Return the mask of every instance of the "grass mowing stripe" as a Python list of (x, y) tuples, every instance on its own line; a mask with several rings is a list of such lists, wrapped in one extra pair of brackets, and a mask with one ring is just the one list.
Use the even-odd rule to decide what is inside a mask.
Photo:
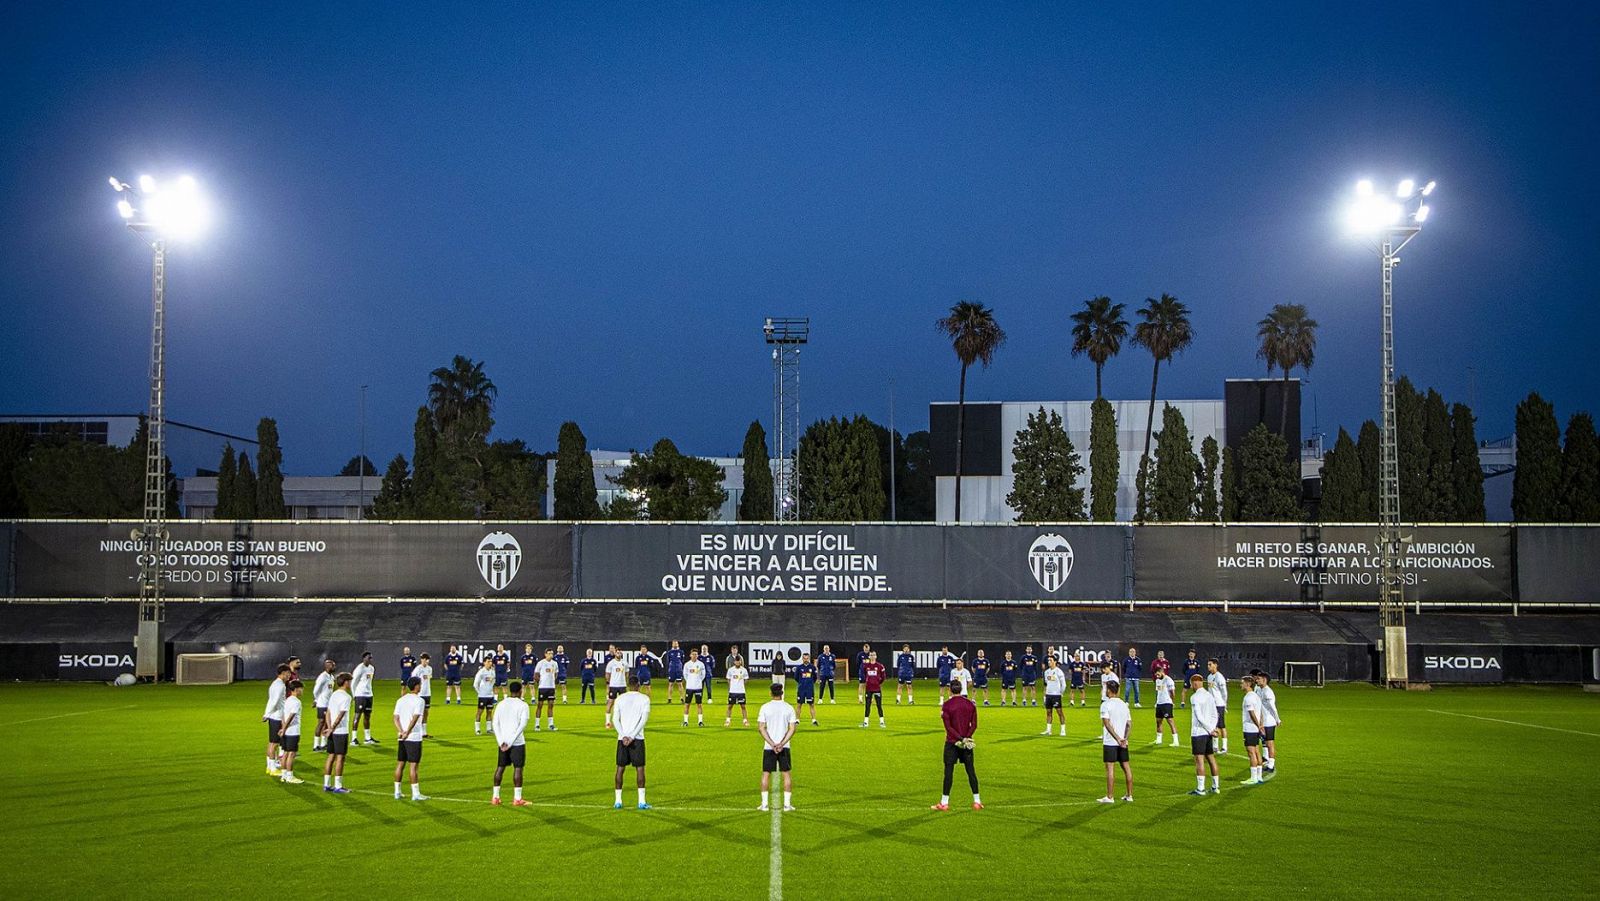
[(781, 804), (774, 804), (772, 810), (769, 859), (769, 901), (781, 901), (783, 896), (782, 883), (782, 853)]
[(1544, 730), (1600, 738), (1600, 733), (1582, 731), (1505, 719), (1433, 709), (1429, 709), (1432, 713), (1473, 719)]
[(132, 709), (136, 706), (131, 704), (119, 707), (103, 708), (92, 710), (74, 712), (34, 718), (0, 724), (1, 728), (60, 719), (64, 718), (103, 713), (113, 711)]

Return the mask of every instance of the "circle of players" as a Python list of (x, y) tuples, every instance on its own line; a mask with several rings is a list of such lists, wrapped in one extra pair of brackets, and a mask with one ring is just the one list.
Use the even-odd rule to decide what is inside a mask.
[[(990, 707), (991, 680), (999, 683), (998, 706), (1044, 706), (1046, 737), (1056, 722), (1066, 736), (1065, 706), (1084, 707), (1092, 670), (1098, 670), (1106, 794), (1097, 801), (1114, 804), (1115, 776), (1123, 776), (1125, 803), (1134, 800), (1129, 752), (1133, 708), (1140, 708), (1144, 662), (1131, 646), (1120, 667), (1072, 653), (1064, 668), (1054, 655), (1036, 656), (1031, 645), (1015, 660), (1011, 651), (994, 661), (980, 649), (971, 663), (944, 646), (936, 658), (941, 714), (945, 727), (945, 774), (941, 801), (931, 809), (947, 811), (955, 764), (964, 765), (976, 809), (983, 809), (974, 762), (977, 695)], [(651, 809), (646, 801), (644, 726), (650, 715), (652, 677), (658, 669), (666, 672), (667, 704), (683, 704), (682, 726), (688, 727), (691, 708), (703, 728), (705, 701), (710, 701), (716, 662), (707, 645), (685, 651), (676, 640), (662, 657), (641, 646), (630, 665), (614, 644), (602, 654), (590, 648), (576, 665), (582, 704), (598, 704), (597, 683), (606, 684), (605, 727), (618, 733), (614, 807), (621, 809), (625, 770), (634, 768), (638, 809)], [(561, 645), (537, 655), (528, 643), (520, 659), (521, 681), (511, 679), (512, 657), (501, 644), (468, 680), (464, 680), (466, 657), (453, 644), (444, 658), (445, 704), (462, 704), (462, 683), (469, 680), (477, 700), (474, 733), (494, 736), (499, 751), (490, 803), (500, 805), (504, 770), (513, 770), (514, 806), (529, 806), (522, 794), (526, 728), (555, 730), (556, 694), (566, 705), (570, 660)], [(1172, 679), (1172, 663), (1161, 650), (1149, 666), (1155, 694), (1155, 745), (1162, 745), (1164, 731), (1179, 746), (1173, 706), (1191, 709), (1190, 741), (1196, 773), (1195, 797), (1221, 792), (1217, 755), (1229, 753), (1226, 719), (1229, 683), (1214, 658), (1202, 663), (1191, 648), (1181, 666), (1181, 684)], [(814, 727), (818, 701), (836, 704), (837, 658), (826, 644), (815, 659), (807, 652), (796, 665), (775, 654), (770, 665), (772, 699), (759, 709), (756, 722), (764, 744), (760, 810), (767, 810), (771, 775), (782, 773), (784, 810), (793, 810), (790, 747), (801, 713), (784, 699), (786, 683), (794, 677), (796, 706), (808, 709)], [(323, 791), (344, 795), (343, 770), (351, 742), (378, 745), (370, 730), (376, 670), (369, 651), (350, 672), (337, 672), (337, 661), (326, 659), (312, 689), (316, 718), (312, 751), (324, 752)], [(430, 654), (413, 655), (407, 646), (400, 661), (402, 693), (392, 712), (398, 747), (393, 787), (396, 800), (409, 780), (411, 800), (424, 801), (418, 773), (428, 723), (434, 674)], [(305, 783), (293, 774), (303, 726), (302, 683), (298, 656), (279, 666), (262, 718), (268, 725), (267, 773), (287, 784)], [(1281, 722), (1269, 675), (1254, 669), (1239, 679), (1241, 724), (1251, 769), (1244, 786), (1260, 785), (1276, 774), (1276, 728)], [(862, 728), (868, 728), (875, 704), (880, 728), (887, 728), (882, 699), (890, 670), (868, 643), (856, 656), (857, 703), (863, 704)], [(731, 726), (736, 706), (743, 726), (749, 726), (747, 687), (753, 677), (736, 645), (722, 661), (728, 690), (724, 726)], [(895, 704), (915, 705), (916, 654), (905, 644), (895, 657)], [(523, 696), (523, 685), (536, 686), (532, 712)]]

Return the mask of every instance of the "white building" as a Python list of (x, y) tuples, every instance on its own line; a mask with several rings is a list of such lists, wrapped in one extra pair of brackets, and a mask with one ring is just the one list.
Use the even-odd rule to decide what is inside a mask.
[[(604, 508), (625, 492), (610, 480), (619, 475), (631, 464), (631, 452), (594, 450), (589, 452), (592, 459), (599, 504)], [(722, 468), (724, 478), (722, 484), (727, 496), (721, 508), (708, 521), (737, 522), (739, 504), (742, 498), (744, 466), (742, 458), (704, 457)], [(544, 514), (547, 519), (554, 518), (555, 474), (556, 461), (552, 458), (547, 461), (547, 482), (544, 501)]]
[[(381, 487), (381, 476), (369, 475), (364, 478), (357, 476), (285, 476), (283, 483), (284, 501), (288, 518), (296, 520), (335, 519), (355, 520), (363, 507), (369, 517), (373, 502)], [(211, 519), (216, 507), (217, 478), (213, 476), (182, 479), (181, 492), (184, 519)]]

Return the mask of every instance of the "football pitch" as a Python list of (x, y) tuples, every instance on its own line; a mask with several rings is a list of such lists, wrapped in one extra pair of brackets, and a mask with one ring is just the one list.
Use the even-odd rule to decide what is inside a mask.
[[(370, 896), (377, 897), (562, 895), (738, 898), (824, 896), (922, 898), (955, 892), (998, 897), (1102, 891), (1122, 896), (1594, 896), (1600, 892), (1600, 696), (1573, 688), (1487, 687), (1400, 693), (1359, 685), (1309, 689), (1278, 688), (1280, 773), (1266, 785), (1247, 788), (1243, 740), (1233, 730), (1220, 795), (1195, 799), (1187, 710), (1176, 711), (1182, 747), (1153, 746), (1152, 703), (1134, 713), (1135, 802), (1106, 806), (1096, 702), (1068, 711), (1068, 737), (1041, 736), (1042, 708), (980, 708), (977, 760), (985, 811), (974, 811), (959, 767), (949, 813), (930, 812), (940, 793), (942, 737), (933, 685), (920, 685), (915, 707), (887, 705), (888, 728), (861, 728), (853, 683), (794, 738), (796, 812), (757, 812), (761, 742), (754, 728), (723, 728), (723, 707), (711, 705), (705, 728), (683, 727), (659, 684), (647, 736), (650, 811), (636, 811), (630, 770), (623, 810), (612, 810), (615, 738), (604, 729), (600, 707), (559, 706), (556, 732), (528, 732), (527, 809), (489, 805), (495, 746), (472, 732), (472, 705), (435, 706), (421, 769), (425, 803), (391, 798), (395, 747), (389, 714), (399, 686), (379, 681), (374, 734), (383, 744), (351, 749), (344, 797), (320, 791), (321, 753), (303, 752), (296, 770), (307, 784), (286, 786), (264, 773), (263, 682), (211, 687), (14, 684), (0, 686), (0, 864), (8, 897)], [(1227, 719), (1237, 727), (1237, 689)]]

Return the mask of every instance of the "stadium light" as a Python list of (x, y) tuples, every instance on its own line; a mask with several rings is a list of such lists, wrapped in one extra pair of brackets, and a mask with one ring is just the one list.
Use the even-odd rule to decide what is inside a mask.
[(165, 341), (164, 302), (166, 240), (188, 240), (203, 234), (210, 222), (210, 209), (194, 177), (183, 175), (170, 187), (162, 187), (154, 177), (141, 173), (135, 187), (112, 176), (107, 181), (118, 196), (116, 211), (130, 229), (150, 238), (153, 255), (150, 391), (145, 474), (143, 485), (144, 514), (141, 526), (132, 533), (135, 541), (149, 542), (151, 547), (141, 554), (139, 619), (136, 640), (135, 676), (159, 678), (161, 653), (160, 624), (164, 617), (162, 576), (159, 551), (167, 536), (167, 479), (164, 446)]
[(1436, 183), (1430, 179), (1418, 193), (1414, 178), (1399, 181), (1394, 199), (1377, 195), (1370, 178), (1357, 181), (1354, 198), (1346, 209), (1346, 224), (1352, 233), (1379, 239), (1382, 294), (1382, 358), (1379, 492), (1380, 504), (1378, 544), (1380, 560), (1379, 593), (1380, 622), (1384, 630), (1384, 684), (1402, 686), (1409, 682), (1400, 545), (1409, 539), (1400, 530), (1398, 459), (1394, 381), (1392, 276), (1399, 259), (1398, 253), (1415, 238), (1430, 215), (1430, 207), (1421, 200), (1433, 193)]

